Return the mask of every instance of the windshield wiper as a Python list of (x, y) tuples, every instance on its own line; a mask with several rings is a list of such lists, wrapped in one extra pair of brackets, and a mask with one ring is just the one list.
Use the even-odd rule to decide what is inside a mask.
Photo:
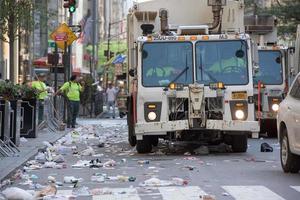
[[(200, 69), (202, 73), (201, 74), (204, 72), (212, 81), (217, 82), (219, 81), (208, 72), (203, 69), (202, 65), (200, 65), (199, 68)], [(198, 83), (200, 80), (197, 80)], [(203, 77), (202, 78), (203, 80)]]
[(171, 83), (175, 83), (182, 75), (188, 71), (189, 67), (185, 67), (174, 79), (175, 80), (173, 80), (168, 84), (168, 88), (169, 87)]

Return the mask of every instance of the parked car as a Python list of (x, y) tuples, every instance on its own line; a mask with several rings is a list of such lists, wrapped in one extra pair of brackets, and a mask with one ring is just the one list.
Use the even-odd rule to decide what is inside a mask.
[(294, 173), (298, 173), (300, 169), (300, 72), (296, 77), (294, 81), (286, 98), (282, 102), (279, 107), (278, 116), (277, 115), (278, 138), (280, 143), (281, 149), (280, 155), (281, 157), (281, 164), (284, 172), (289, 173), (287, 172)]

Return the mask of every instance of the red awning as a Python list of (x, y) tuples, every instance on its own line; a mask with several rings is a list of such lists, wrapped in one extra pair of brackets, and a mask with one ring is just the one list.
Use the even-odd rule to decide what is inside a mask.
[(41, 58), (34, 60), (33, 65), (37, 67), (48, 67), (49, 66), (48, 63), (48, 58), (46, 57), (41, 57)]

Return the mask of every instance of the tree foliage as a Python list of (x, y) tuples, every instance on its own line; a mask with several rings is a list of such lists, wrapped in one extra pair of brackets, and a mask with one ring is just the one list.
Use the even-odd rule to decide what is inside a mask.
[[(22, 31), (29, 30), (31, 29), (31, 23), (32, 19), (31, 14), (32, 8), (32, 4), (31, 0), (0, 0), (0, 40), (7, 42), (14, 42), (19, 36)], [(7, 35), (9, 37), (4, 37)]]
[(279, 22), (279, 34), (282, 35), (286, 34), (295, 33), (296, 31), (297, 24), (300, 24), (300, 0), (283, 0), (279, 1), (276, 1), (278, 2), (271, 7), (272, 8), (267, 9), (267, 12), (274, 15), (278, 18)]

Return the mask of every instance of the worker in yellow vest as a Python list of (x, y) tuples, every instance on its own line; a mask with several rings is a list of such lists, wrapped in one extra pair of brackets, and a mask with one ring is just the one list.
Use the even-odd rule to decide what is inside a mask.
[(31, 83), (31, 87), (37, 91), (38, 95), (37, 97), (39, 102), (38, 103), (38, 122), (39, 124), (42, 123), (44, 115), (44, 101), (47, 96), (48, 96), (47, 87), (45, 83), (46, 77), (44, 73), (40, 73), (42, 74), (38, 74), (36, 80)]
[(79, 113), (80, 103), (80, 94), (83, 90), (83, 88), (79, 82), (80, 81), (80, 77), (73, 75), (68, 82), (64, 83), (62, 87), (58, 90), (57, 94), (64, 94), (68, 101), (68, 111), (67, 124), (67, 128), (71, 128), (69, 127), (75, 128), (76, 120), (77, 117)]

